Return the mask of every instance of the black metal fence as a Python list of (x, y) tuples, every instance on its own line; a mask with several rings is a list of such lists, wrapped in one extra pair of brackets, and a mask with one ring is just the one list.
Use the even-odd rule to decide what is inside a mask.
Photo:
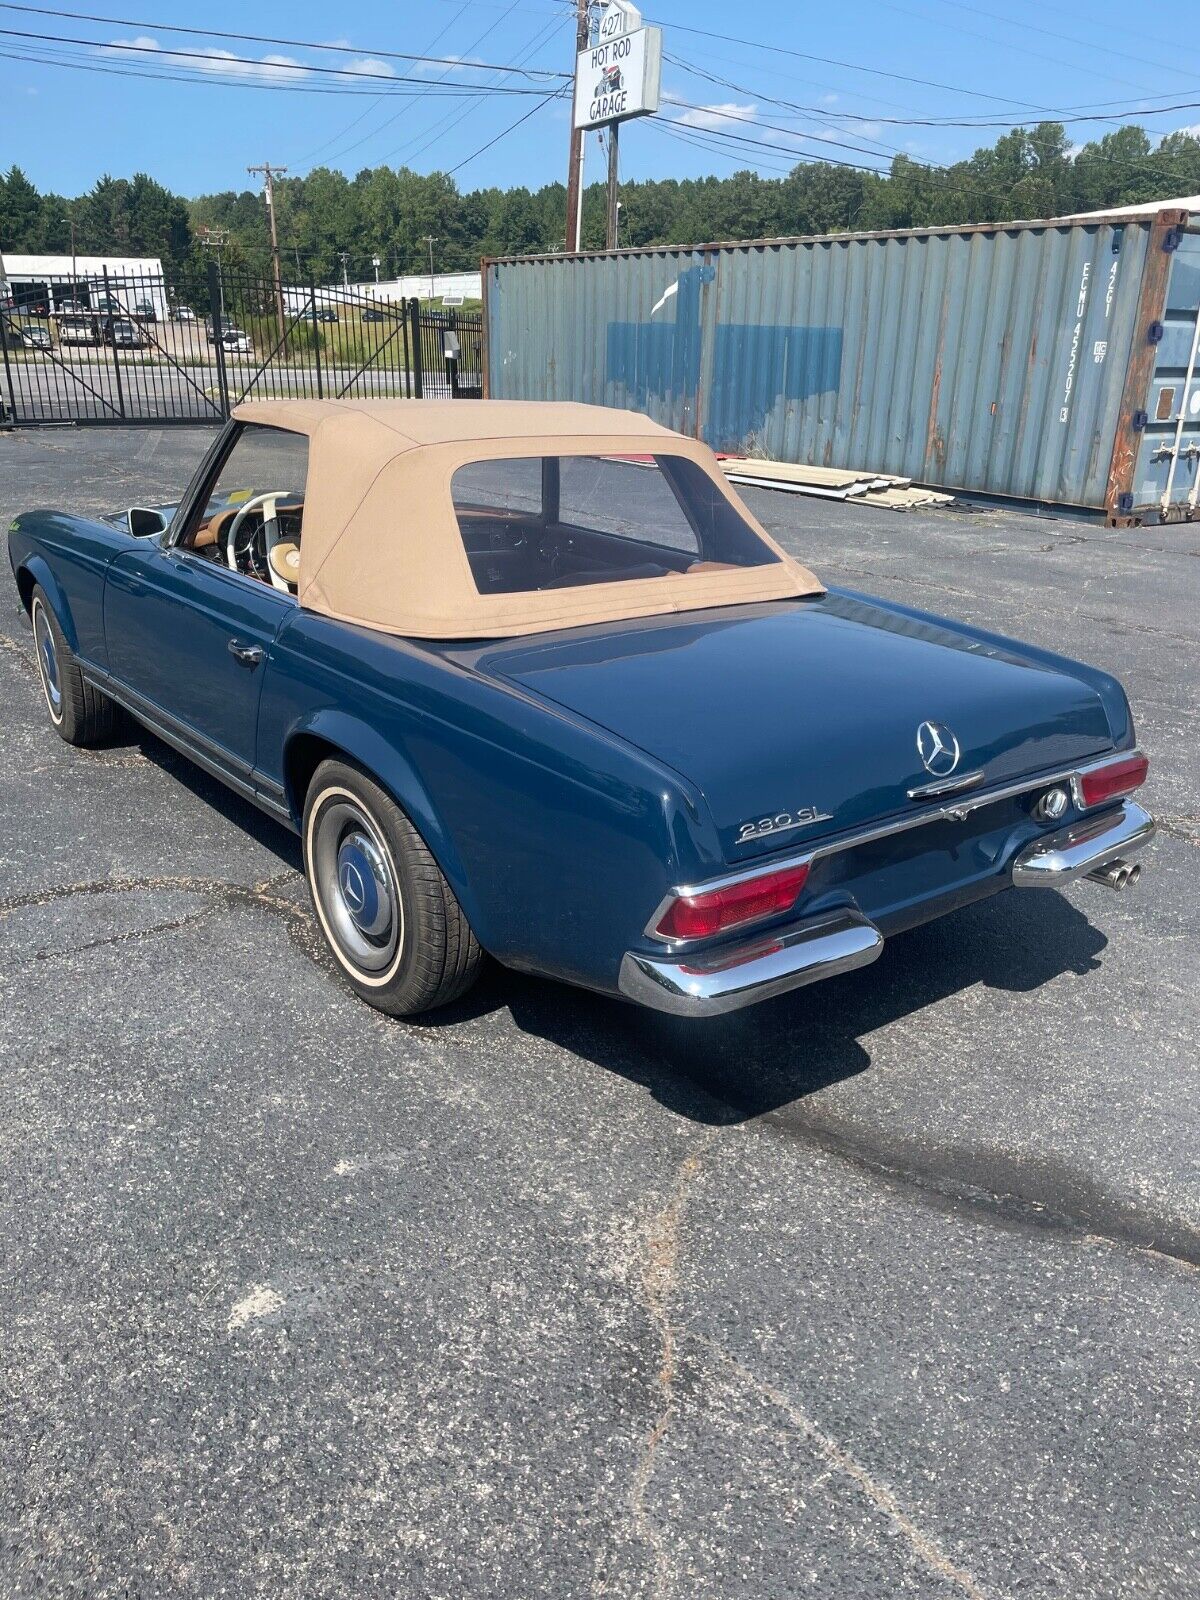
[(162, 277), (108, 275), (48, 285), (39, 297), (24, 291), (20, 303), (0, 309), (0, 406), (8, 423), (188, 423), (221, 421), (242, 400), (295, 397), (479, 397), (482, 393), (482, 313), (425, 307), (417, 299), (389, 299), (335, 286), (289, 284), (210, 262), (206, 305), (188, 305)]

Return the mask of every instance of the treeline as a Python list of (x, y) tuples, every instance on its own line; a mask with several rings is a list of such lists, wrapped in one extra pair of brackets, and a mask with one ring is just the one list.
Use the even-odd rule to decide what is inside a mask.
[[(1074, 150), (1061, 123), (1011, 131), (965, 160), (940, 170), (897, 155), (886, 177), (823, 162), (805, 162), (778, 179), (743, 170), (725, 178), (643, 180), (622, 185), (621, 244), (690, 244), (708, 241), (1056, 216), (1200, 192), (1200, 140), (1181, 131), (1154, 143), (1141, 127), (1127, 126)], [(565, 198), (563, 184), (461, 191), (449, 175), (379, 167), (361, 170), (353, 179), (327, 168), (279, 181), (276, 191), (280, 242), (287, 274), (298, 279), (370, 281), (377, 256), (382, 277), (428, 270), (430, 235), (438, 271), (474, 269), (482, 256), (563, 249)], [(203, 299), (205, 228), (227, 230), (224, 259), (265, 270), (268, 262), (267, 222), (261, 192), (230, 191), (184, 200), (142, 173), (129, 180), (103, 176), (90, 192), (74, 199), (39, 193), (19, 168), (0, 178), (0, 251), (66, 253), (74, 224), (76, 252), (159, 256), (186, 292)], [(598, 183), (585, 191), (583, 242), (588, 249), (603, 243), (604, 194)]]

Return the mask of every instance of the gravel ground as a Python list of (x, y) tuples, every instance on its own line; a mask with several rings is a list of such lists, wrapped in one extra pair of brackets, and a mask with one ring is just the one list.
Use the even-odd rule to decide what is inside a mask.
[[(0, 1348), (0, 1594), (18, 1596), (541, 1596), (1096, 1597), (1200, 1596), (1197, 1489), (1200, 1206), (1196, 942), (1200, 937), (1200, 540), (1192, 529), (1115, 531), (1006, 512), (894, 514), (751, 490), (765, 523), (824, 576), (1065, 649), (1122, 676), (1154, 763), (1148, 801), (1166, 822), (1137, 892), (1004, 895), (892, 942), (874, 967), (705, 1027), (687, 1027), (562, 987), (494, 970), (460, 1007), (422, 1025), (387, 1022), (347, 994), (317, 947), (293, 840), (145, 734), (97, 753), (67, 750), (47, 724), (15, 590), (0, 586)], [(173, 496), (209, 439), (200, 429), (0, 433), (0, 521), (35, 503), (89, 511)]]

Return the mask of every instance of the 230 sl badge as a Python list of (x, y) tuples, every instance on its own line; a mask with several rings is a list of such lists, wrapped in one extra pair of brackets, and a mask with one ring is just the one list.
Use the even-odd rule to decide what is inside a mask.
[(763, 818), (745, 822), (740, 826), (735, 843), (740, 844), (832, 819), (831, 814), (821, 813), (814, 807), (809, 806)]

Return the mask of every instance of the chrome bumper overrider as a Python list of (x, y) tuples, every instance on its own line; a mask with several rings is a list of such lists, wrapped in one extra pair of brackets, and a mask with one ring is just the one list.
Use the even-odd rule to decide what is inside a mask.
[(677, 1015), (703, 1017), (718, 1015), (871, 963), (881, 952), (884, 941), (879, 929), (859, 913), (847, 911), (797, 924), (768, 935), (763, 934), (712, 951), (667, 959), (635, 952), (623, 955), (618, 988), (632, 1001)]
[(1057, 886), (1091, 873), (1145, 846), (1154, 836), (1157, 827), (1151, 815), (1133, 801), (1126, 801), (1116, 810), (1079, 820), (1051, 834), (1043, 836), (1021, 851), (1012, 862), (1012, 882), (1016, 887)]

